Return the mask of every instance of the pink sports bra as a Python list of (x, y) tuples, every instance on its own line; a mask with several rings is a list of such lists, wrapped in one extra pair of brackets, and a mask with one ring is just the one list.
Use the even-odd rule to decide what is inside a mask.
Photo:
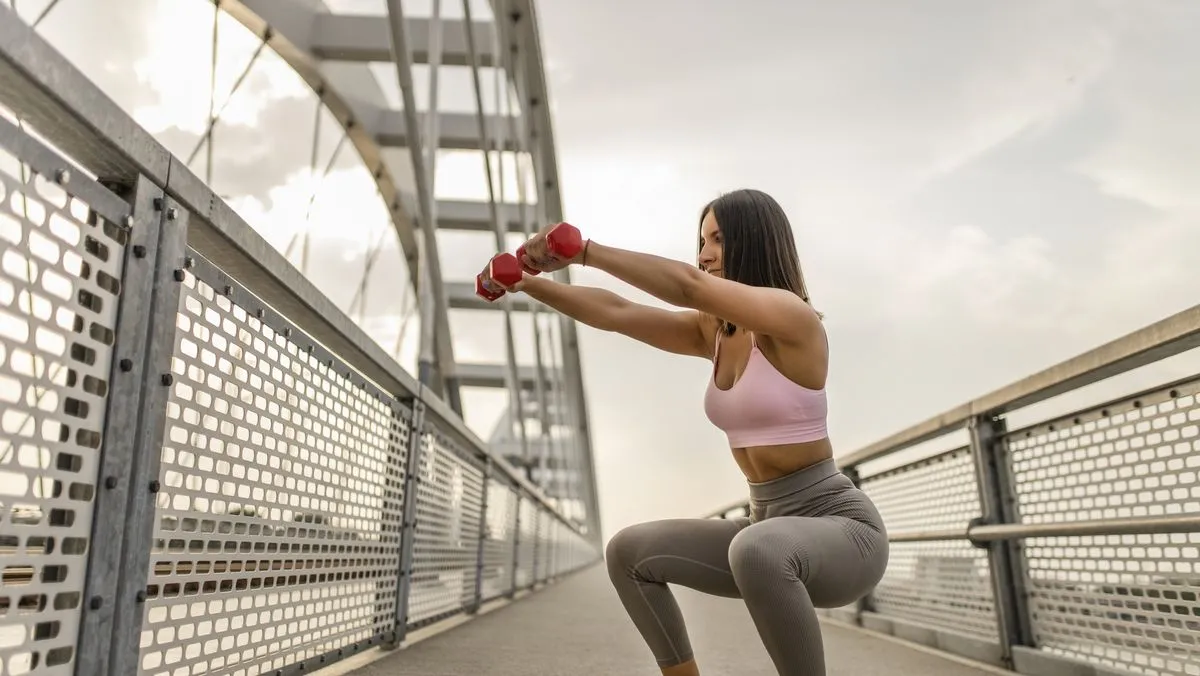
[(798, 385), (779, 372), (763, 355), (752, 335), (752, 348), (744, 374), (727, 390), (722, 390), (715, 384), (721, 337), (718, 332), (713, 363), (713, 370), (704, 400), (705, 413), (710, 421), (725, 432), (732, 448), (740, 448), (810, 442), (827, 437), (827, 401), (825, 389), (815, 390)]

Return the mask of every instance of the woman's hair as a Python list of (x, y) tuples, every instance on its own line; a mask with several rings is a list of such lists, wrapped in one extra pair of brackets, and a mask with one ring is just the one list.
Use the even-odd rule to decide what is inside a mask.
[[(806, 302), (810, 302), (789, 220), (779, 203), (762, 191), (751, 189), (741, 189), (723, 194), (706, 205), (700, 213), (701, 229), (708, 212), (713, 211), (722, 242), (722, 273), (724, 278), (752, 286), (781, 288), (791, 291)], [(732, 335), (738, 328), (729, 322), (720, 320), (726, 335)]]

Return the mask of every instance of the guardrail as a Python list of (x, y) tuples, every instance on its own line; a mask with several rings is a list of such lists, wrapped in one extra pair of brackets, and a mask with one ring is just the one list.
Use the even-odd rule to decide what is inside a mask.
[[(825, 610), (824, 614), (1030, 675), (1200, 674), (1200, 475), (1200, 374), (1016, 429), (1007, 429), (1013, 412), (1200, 346), (1199, 305), (902, 431), (838, 460), (842, 471), (876, 502), (888, 528), (892, 554), (887, 574), (871, 595), (851, 607)], [(715, 519), (748, 513), (749, 505), (743, 500), (709, 514)], [(899, 458), (905, 450), (918, 458)]]
[(396, 646), (408, 631), (545, 582), (599, 559), (596, 535), (583, 533), (522, 476), (485, 446), (441, 400), (423, 389), (201, 182), (9, 9), (0, 4), (0, 102), (20, 118), (0, 120), (0, 431), (4, 512), (0, 524), (8, 621), (22, 636), (0, 647), (6, 670), (61, 674), (298, 673), (335, 662), (371, 646)]

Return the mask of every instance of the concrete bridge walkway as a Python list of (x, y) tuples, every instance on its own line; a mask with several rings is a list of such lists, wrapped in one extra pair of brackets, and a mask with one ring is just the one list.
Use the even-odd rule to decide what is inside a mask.
[[(359, 676), (657, 676), (651, 657), (610, 588), (603, 565), (594, 565), (517, 602), (495, 606), (468, 622), (421, 639), (363, 666), (361, 661), (333, 668)], [(684, 588), (676, 588), (704, 676), (777, 676), (742, 604), (739, 600), (709, 597)], [(1013, 673), (947, 656), (822, 618), (829, 676), (911, 675), (930, 676), (987, 676)]]

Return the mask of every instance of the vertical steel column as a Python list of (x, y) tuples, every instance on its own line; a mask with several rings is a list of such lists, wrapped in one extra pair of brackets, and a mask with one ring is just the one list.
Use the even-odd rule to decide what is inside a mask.
[(386, 649), (394, 649), (402, 643), (407, 634), (409, 598), (411, 593), (415, 538), (415, 531), (417, 524), (416, 508), (421, 456), (424, 450), (425, 406), (420, 395), (412, 397), (411, 406), (412, 414), (408, 447), (409, 448), (403, 480), (403, 511), (401, 531), (400, 552), (395, 631), (392, 640), (381, 645)]
[[(530, 220), (526, 211), (527, 203), (526, 177), (521, 156), (527, 149), (527, 142), (523, 133), (519, 132), (516, 121), (512, 114), (512, 91), (509, 80), (510, 74), (515, 79), (519, 66), (519, 54), (515, 46), (511, 51), (507, 49), (508, 35), (503, 18), (507, 13), (507, 0), (495, 0), (495, 16), (496, 42), (501, 67), (497, 68), (496, 98), (503, 96), (504, 106), (497, 105), (497, 111), (507, 123), (509, 136), (513, 145), (515, 175), (519, 214), (523, 236), (528, 240), (534, 235)], [(548, 477), (554, 477), (561, 471), (562, 461), (555, 458), (557, 445), (553, 437), (553, 424), (550, 417), (549, 402), (546, 392), (547, 377), (542, 352), (542, 327), (539, 319), (540, 311), (539, 304), (530, 298), (529, 311), (534, 341), (535, 363), (535, 393), (538, 405), (541, 447), (540, 454), (543, 472), (549, 466)], [(545, 474), (541, 487), (549, 495), (558, 496), (559, 490), (547, 490)]]
[(486, 457), (485, 461), (482, 484), (483, 488), (479, 526), (479, 532), (476, 561), (476, 572), (472, 602), (467, 606), (467, 613), (472, 614), (478, 612), (482, 602), (482, 578), (484, 569), (485, 545), (488, 533), (488, 522), (487, 518), (489, 501), (491, 475), (493, 470), (493, 463), (491, 457)]
[[(139, 177), (135, 193), (130, 269), (126, 273), (126, 289), (122, 300), (121, 323), (127, 343), (118, 343), (117, 363), (120, 375), (114, 374), (114, 397), (119, 391), (124, 401), (111, 400), (112, 415), (106, 435), (107, 453), (116, 457), (106, 458), (104, 470), (129, 497), (122, 519), (114, 524), (104, 525), (113, 515), (98, 515), (96, 536), (107, 537), (107, 529), (120, 528), (120, 545), (107, 546), (94, 556), (116, 557), (90, 573), (89, 586), (99, 590), (101, 584), (115, 591), (111, 638), (101, 650), (108, 650), (108, 673), (119, 676), (139, 671), (140, 638), (149, 569), (149, 555), (156, 522), (155, 494), (159, 491), (160, 458), (166, 423), (166, 408), (173, 377), (171, 371), (187, 237), (187, 214), (145, 177)], [(121, 487), (121, 475), (128, 477), (128, 486)], [(121, 472), (112, 462), (126, 463)], [(103, 570), (115, 564), (116, 570)]]
[[(585, 524), (591, 541), (599, 547), (601, 535), (598, 494), (595, 482), (595, 467), (591, 450), (589, 429), (575, 320), (565, 315), (559, 315), (559, 345), (563, 352), (556, 360), (556, 376), (559, 398), (566, 410), (561, 412), (571, 429), (572, 463), (583, 494), (576, 496), (586, 507)], [(538, 193), (537, 205), (542, 222), (548, 219), (548, 214), (542, 177), (545, 173), (542, 163), (542, 153), (532, 152), (538, 141), (532, 129), (527, 132), (530, 140), (529, 146)], [(522, 99), (522, 112), (530, 127), (535, 123), (533, 108), (544, 103), (536, 100)], [(569, 268), (553, 273), (558, 281), (570, 283)], [(522, 71), (518, 71), (518, 91), (524, 91)]]
[[(967, 423), (970, 436), (970, 445), (975, 464), (982, 516), (972, 521), (971, 525), (1014, 523), (1019, 522), (1011, 473), (1004, 447), (1005, 420), (998, 415), (985, 413), (971, 418)], [(1002, 662), (1010, 669), (1014, 668), (1012, 646), (1017, 645), (1032, 645), (1031, 619), (1028, 612), (1023, 555), (1019, 540), (1000, 540), (989, 543), (972, 541), (973, 545), (987, 550), (992, 588), (997, 618)]]
[[(502, 252), (507, 249), (505, 235), (497, 207), (491, 160), (489, 156), (490, 144), (484, 108), (478, 61), (478, 51), (475, 44), (470, 0), (463, 0), (465, 31), (476, 110), (477, 125), (484, 162), (485, 179), (487, 183), (488, 204), (497, 250)], [(528, 438), (526, 432), (521, 380), (517, 364), (512, 327), (512, 294), (506, 294), (501, 300), (505, 329), (505, 340), (507, 359), (511, 416), (517, 426), (526, 476), (532, 480), (530, 474)], [(502, 146), (496, 149), (502, 155)]]
[[(418, 379), (422, 384), (446, 399), (456, 413), (462, 414), (461, 400), (454, 369), (452, 344), (450, 339), (447, 308), (436, 235), (436, 207), (431, 175), (426, 169), (425, 152), (436, 153), (436, 138), (423, 141), (418, 117), (411, 71), (411, 58), (406, 31), (405, 18), (401, 0), (387, 0), (387, 11), (392, 51), (402, 98), (419, 205), (422, 215), (418, 239), (420, 245), (418, 278), (421, 288), (417, 289), (421, 326)], [(436, 101), (432, 101), (429, 115), (437, 115)]]

